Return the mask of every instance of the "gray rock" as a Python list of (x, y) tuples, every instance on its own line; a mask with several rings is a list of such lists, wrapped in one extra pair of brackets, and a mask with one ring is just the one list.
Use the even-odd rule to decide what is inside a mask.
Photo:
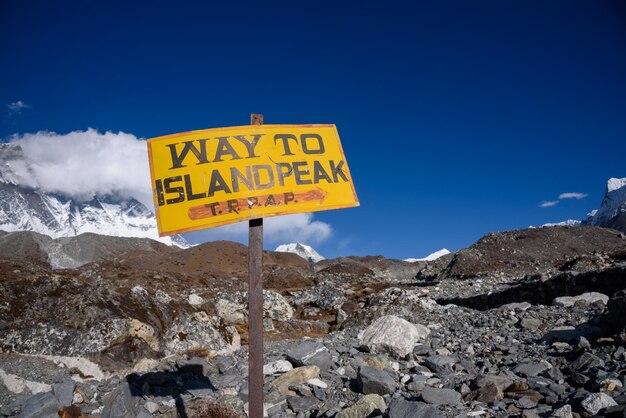
[(320, 342), (310, 340), (306, 340), (298, 345), (294, 348), (287, 351), (286, 356), (288, 360), (298, 367), (314, 365), (319, 367), (320, 371), (326, 371), (330, 368), (331, 357), (327, 348)]
[(575, 371), (583, 372), (593, 367), (604, 367), (604, 361), (597, 356), (588, 352), (586, 352), (581, 355), (569, 365), (570, 370)]
[(581, 403), (581, 407), (588, 413), (592, 415), (596, 415), (600, 411), (605, 408), (618, 405), (617, 404), (614, 399), (604, 393), (594, 393), (585, 398)]
[(538, 330), (542, 325), (543, 324), (541, 320), (534, 318), (523, 318), (520, 323), (521, 327), (532, 331)]
[(389, 418), (442, 418), (446, 416), (443, 413), (434, 407), (421, 402), (413, 401), (409, 401), (403, 398), (396, 398), (391, 401), (388, 410), (388, 414)]
[(481, 375), (474, 381), (474, 385), (477, 389), (467, 394), (464, 399), (469, 400), (476, 400), (487, 404), (504, 399), (504, 391), (515, 382), (513, 380), (505, 376), (485, 375)]
[(135, 411), (135, 402), (130, 391), (129, 385), (125, 383), (121, 383), (105, 400), (101, 418), (134, 418), (136, 414)]
[(379, 394), (368, 394), (359, 400), (356, 404), (342, 410), (336, 414), (335, 418), (364, 418), (368, 417), (375, 412), (378, 411), (382, 414), (386, 409), (386, 405), (384, 400)]
[(279, 360), (272, 362), (268, 363), (263, 366), (263, 375), (273, 375), (277, 374), (284, 373), (293, 369), (293, 365), (289, 361), (285, 360)]
[(544, 361), (536, 363), (529, 363), (521, 364), (514, 368), (514, 373), (521, 374), (525, 376), (536, 376), (547, 370), (548, 370), (552, 367), (549, 362)]
[(72, 404), (74, 390), (76, 385), (75, 381), (69, 379), (61, 383), (56, 383), (52, 385), (52, 389), (55, 396), (62, 407), (68, 406)]
[(451, 405), (449, 406), (459, 405), (462, 403), (461, 398), (461, 394), (451, 389), (429, 387), (425, 387), (422, 391), (421, 395), (424, 401), (430, 404), (441, 405)]
[(556, 418), (573, 418), (572, 411), (572, 409), (570, 405), (564, 405), (564, 406), (554, 411), (553, 410), (552, 416)]
[(428, 357), (425, 361), (426, 366), (431, 370), (438, 373), (442, 372), (451, 368), (451, 366), (457, 362), (457, 358), (453, 356), (443, 355), (434, 355)]
[(518, 400), (518, 404), (520, 408), (526, 409), (530, 409), (535, 407), (537, 404), (537, 402), (529, 397), (523, 397)]
[(580, 295), (574, 296), (570, 296), (558, 297), (553, 300), (553, 305), (565, 307), (569, 307), (573, 306), (578, 302), (586, 302), (587, 304), (591, 304), (596, 302), (600, 302), (606, 305), (609, 299), (607, 295), (601, 293), (595, 292), (588, 292)]
[(306, 411), (311, 411), (319, 409), (319, 400), (315, 398), (311, 397), (299, 396), (291, 396), (287, 398), (287, 403), (290, 409), (295, 412)]
[(143, 407), (141, 407), (138, 412), (135, 418), (148, 418), (152, 417), (152, 414)]
[(417, 342), (425, 338), (430, 334), (430, 330), (425, 326), (418, 324), (413, 324), (401, 318), (391, 315), (377, 318), (372, 324), (359, 334), (359, 339), (361, 343), (369, 352), (376, 353), (387, 353), (397, 358), (401, 358), (412, 352)]
[(396, 388), (396, 380), (390, 376), (390, 374), (383, 370), (368, 366), (363, 366), (358, 369), (357, 383), (360, 391), (365, 394), (376, 394), (381, 395), (390, 394), (394, 392)]
[(525, 311), (529, 309), (532, 305), (530, 303), (526, 302), (521, 302), (519, 303), (511, 303), (503, 305), (499, 308), (500, 310), (507, 311)]
[(50, 392), (42, 392), (29, 397), (24, 404), (19, 418), (49, 418), (58, 416), (57, 412), (61, 407), (55, 396)]

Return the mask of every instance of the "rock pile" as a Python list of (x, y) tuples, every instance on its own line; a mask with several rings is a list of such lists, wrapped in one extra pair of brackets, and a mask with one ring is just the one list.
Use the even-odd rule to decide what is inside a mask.
[[(323, 417), (354, 418), (377, 417), (617, 417), (626, 416), (626, 296), (625, 238), (594, 228), (578, 228), (576, 234), (592, 231), (588, 252), (578, 240), (577, 255), (558, 252), (550, 263), (545, 255), (537, 268), (541, 277), (528, 277), (535, 249), (520, 237), (536, 231), (505, 233), (505, 238), (488, 238), (488, 247), (477, 244), (471, 251), (482, 251), (471, 263), (453, 254), (430, 263), (417, 263), (417, 278), (407, 278), (405, 264), (376, 258), (352, 258), (345, 263), (329, 260), (307, 272), (296, 266), (306, 285), (265, 291), (265, 410), (268, 417)], [(169, 417), (244, 416), (247, 410), (247, 349), (239, 349), (246, 339), (245, 290), (218, 291), (199, 286), (180, 289), (151, 287), (141, 277), (132, 280), (133, 270), (119, 270), (123, 286), (112, 277), (92, 277), (98, 269), (90, 264), (78, 270), (51, 271), (40, 264), (19, 263), (13, 260), (0, 263), (3, 272), (0, 329), (0, 416), (43, 417), (57, 416), (74, 417)], [(517, 257), (521, 269), (502, 266), (491, 242), (498, 242), (499, 252)], [(534, 238), (544, 244), (572, 233), (567, 228)], [(548, 295), (533, 295), (530, 285), (550, 290)], [(297, 272), (275, 265), (283, 278)], [(496, 264), (476, 270), (481, 258)], [(425, 274), (439, 269), (435, 280), (425, 280)], [(478, 272), (475, 276), (457, 275), (462, 271)], [(20, 294), (31, 302), (19, 304)]]

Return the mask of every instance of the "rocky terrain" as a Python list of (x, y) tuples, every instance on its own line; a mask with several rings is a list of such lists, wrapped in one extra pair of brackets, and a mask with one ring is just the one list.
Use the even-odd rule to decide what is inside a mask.
[[(557, 417), (626, 416), (626, 237), (620, 231), (585, 226), (540, 228), (488, 234), (469, 248), (430, 261), (408, 262), (378, 256), (331, 259), (312, 264), (293, 253), (265, 252), (264, 267), (265, 409), (268, 417)], [(0, 416), (43, 417), (243, 417), (247, 408), (247, 379), (246, 246), (230, 242), (214, 242), (187, 249), (172, 248), (146, 239), (82, 235), (64, 242), (29, 232), (1, 233), (0, 239)]]

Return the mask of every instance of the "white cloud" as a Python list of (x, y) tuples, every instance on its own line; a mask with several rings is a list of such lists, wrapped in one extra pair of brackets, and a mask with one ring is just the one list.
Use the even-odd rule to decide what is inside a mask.
[(20, 100), (18, 100), (18, 101), (10, 103), (6, 105), (9, 110), (9, 117), (13, 116), (14, 115), (19, 115), (25, 109), (29, 108), (31, 107), (24, 102)]
[[(76, 131), (61, 135), (50, 132), (41, 132), (11, 137), (11, 142), (19, 144), (23, 148), (24, 160), (11, 160), (11, 166), (19, 184), (65, 195), (79, 199), (88, 199), (97, 194), (115, 194), (128, 197), (133, 196), (153, 211), (153, 200), (151, 191), (146, 142), (132, 134), (107, 132), (102, 134), (92, 128), (85, 131)], [(319, 243), (327, 239), (333, 231), (329, 224), (314, 219), (313, 213), (299, 214), (266, 218), (264, 222), (265, 240), (269, 243), (280, 243), (298, 241), (309, 243)], [(248, 230), (246, 221), (192, 234), (203, 241), (221, 239), (246, 241)]]
[[(313, 214), (309, 213), (296, 214), (265, 218), (264, 221), (264, 242), (269, 244), (278, 243), (302, 242), (308, 244), (315, 244), (320, 243), (328, 239), (332, 234), (332, 229), (330, 225), (322, 221), (314, 220)], [(248, 222), (237, 223), (210, 229), (190, 234), (192, 236), (191, 241), (195, 240), (193, 237), (200, 241), (215, 240), (232, 240), (247, 243), (248, 231)]]
[(55, 192), (79, 199), (87, 199), (96, 194), (116, 194), (135, 197), (152, 209), (152, 201), (146, 145), (144, 141), (131, 134), (110, 132), (102, 133), (90, 128), (85, 131), (76, 131), (61, 135), (51, 132), (41, 132), (11, 137), (11, 142), (19, 144), (23, 150), (24, 161), (12, 161), (11, 165), (19, 184), (41, 189), (47, 192)]
[(542, 201), (539, 205), (540, 208), (545, 208), (554, 206), (558, 204), (560, 202), (556, 201)]
[(566, 192), (568, 193), (563, 193), (559, 195), (558, 199), (575, 199), (579, 200), (588, 196), (588, 195), (584, 193), (570, 192)]

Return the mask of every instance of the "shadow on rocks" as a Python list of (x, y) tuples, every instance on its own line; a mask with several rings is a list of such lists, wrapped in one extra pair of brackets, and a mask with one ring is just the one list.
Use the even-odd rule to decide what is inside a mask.
[[(159, 398), (172, 398), (175, 402), (178, 417), (183, 418), (191, 418), (185, 407), (185, 400), (189, 400), (193, 398), (203, 397), (211, 395), (216, 389), (211, 382), (203, 373), (203, 367), (200, 365), (191, 364), (180, 367), (174, 371), (167, 371), (151, 372), (140, 375), (133, 373), (126, 377), (132, 397), (146, 397), (150, 400), (155, 400), (154, 404), (158, 404)], [(151, 413), (156, 411), (147, 411)]]

